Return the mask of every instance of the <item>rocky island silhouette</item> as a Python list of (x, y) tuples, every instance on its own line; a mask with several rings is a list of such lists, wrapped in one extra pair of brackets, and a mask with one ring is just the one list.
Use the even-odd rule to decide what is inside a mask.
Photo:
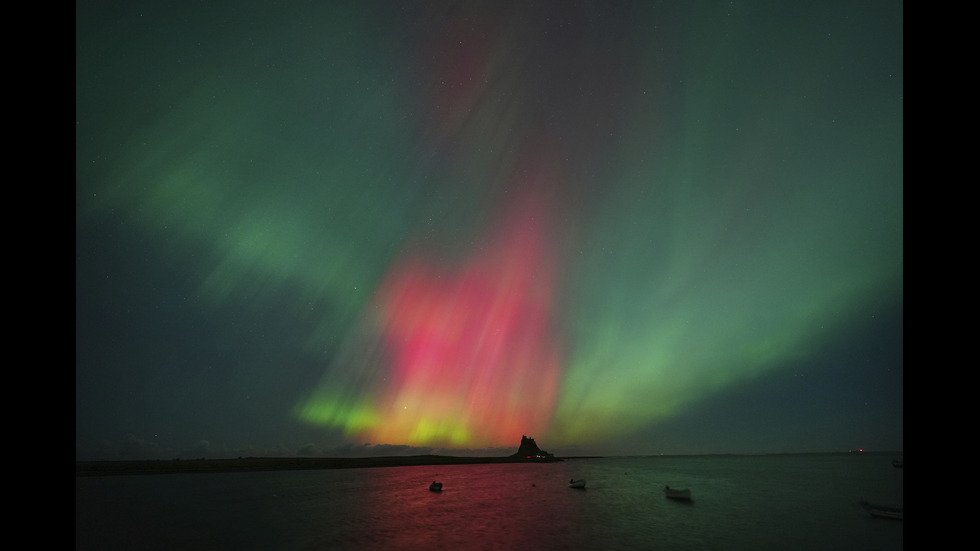
[(319, 469), (361, 468), (378, 467), (499, 463), (556, 462), (564, 461), (539, 448), (534, 439), (524, 435), (516, 453), (506, 456), (495, 456), (475, 457), (436, 455), (431, 454), (402, 456), (345, 457), (243, 457), (235, 459), (208, 459), (204, 458), (190, 459), (98, 461), (76, 461), (76, 476), (96, 476), (206, 472), (232, 472)]

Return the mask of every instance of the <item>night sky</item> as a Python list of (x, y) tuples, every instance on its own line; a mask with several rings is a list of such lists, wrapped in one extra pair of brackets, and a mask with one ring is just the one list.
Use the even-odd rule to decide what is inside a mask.
[(437, 1), (76, 2), (76, 459), (514, 453), (523, 434), (558, 455), (903, 451), (903, 2)]

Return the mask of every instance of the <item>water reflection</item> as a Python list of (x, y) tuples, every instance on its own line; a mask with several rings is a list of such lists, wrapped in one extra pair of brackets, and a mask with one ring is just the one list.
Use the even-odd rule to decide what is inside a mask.
[[(351, 501), (357, 511), (349, 520), (367, 530), (352, 530), (358, 541), (345, 542), (353, 546), (377, 544), (400, 549), (466, 547), (470, 548), (483, 542), (486, 548), (525, 548), (537, 542), (549, 549), (575, 531), (584, 511), (569, 494), (564, 470), (553, 464), (406, 467), (366, 470), (357, 499)], [(444, 483), (442, 492), (430, 492), (427, 487), (434, 480)]]
[[(877, 519), (856, 505), (858, 498), (902, 506), (903, 471), (890, 465), (891, 457), (805, 456), (693, 458), (615, 458), (544, 464), (498, 464), (240, 473), (76, 478), (76, 549), (248, 550), (458, 549), (644, 549), (752, 551), (882, 549), (902, 549), (902, 522)], [(694, 504), (668, 500), (661, 489), (666, 485), (692, 489)], [(568, 488), (571, 478), (588, 480), (587, 491)], [(442, 492), (428, 491), (433, 479), (444, 483)]]

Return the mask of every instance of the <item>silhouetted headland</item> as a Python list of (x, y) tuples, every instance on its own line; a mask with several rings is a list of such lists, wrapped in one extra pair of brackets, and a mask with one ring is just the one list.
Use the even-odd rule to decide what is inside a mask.
[(97, 476), (150, 474), (236, 472), (290, 470), (336, 469), (436, 465), (452, 465), (498, 463), (554, 462), (564, 461), (550, 453), (540, 450), (533, 439), (524, 436), (517, 452), (508, 456), (471, 457), (432, 455), (361, 457), (339, 458), (289, 457), (274, 458), (262, 457), (246, 457), (234, 459), (195, 459), (104, 461), (76, 461), (76, 476)]
[(517, 452), (509, 457), (510, 460), (523, 462), (530, 461), (556, 461), (554, 455), (548, 452), (540, 450), (533, 439), (524, 435), (522, 438), (521, 443)]

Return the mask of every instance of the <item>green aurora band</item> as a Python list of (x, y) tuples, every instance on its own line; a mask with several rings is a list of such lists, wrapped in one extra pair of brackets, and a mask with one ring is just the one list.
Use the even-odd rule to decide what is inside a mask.
[[(903, 298), (903, 136), (901, 7), (895, 36), (871, 48), (861, 27), (801, 17), (788, 29), (759, 13), (716, 14), (706, 7), (685, 14), (687, 43), (665, 52), (666, 30), (649, 32), (660, 14), (637, 6), (614, 38), (581, 14), (566, 15), (577, 27), (553, 46), (529, 53), (548, 23), (532, 8), (506, 17), (477, 7), (462, 13), (433, 9), (406, 21), (394, 38), (384, 32), (395, 24), (342, 4), (318, 8), (309, 25), (290, 29), (283, 16), (278, 32), (208, 36), (203, 28), (190, 31), (193, 41), (156, 35), (163, 43), (150, 59), (125, 56), (117, 46), (135, 36), (93, 38), (79, 47), (80, 67), (94, 51), (104, 56), (77, 80), (76, 180), (95, 184), (76, 190), (76, 229), (113, 217), (142, 237), (152, 254), (191, 267), (198, 300), (216, 309), (243, 302), (273, 303), (303, 324), (303, 354), (323, 363), (320, 384), (296, 398), (289, 414), (355, 440), (458, 448), (511, 445), (514, 431), (531, 433), (551, 447), (601, 443), (677, 417), (705, 400), (810, 358)], [(483, 410), (452, 399), (488, 382), (476, 372), (423, 398), (408, 391), (413, 370), (397, 366), (394, 334), (433, 331), (418, 320), (406, 330), (399, 320), (424, 308), (458, 320), (464, 271), (482, 263), (529, 282), (490, 289), (493, 305), (520, 292), (511, 316), (518, 324), (541, 304), (548, 317), (498, 341), (507, 364), (472, 360), (508, 382), (488, 389)], [(548, 200), (535, 203), (521, 216), (540, 219), (541, 249), (520, 260), (497, 237), (514, 224), (503, 212), (522, 208), (517, 191), (539, 184)], [(401, 281), (407, 264), (426, 271), (424, 299), (395, 308), (385, 290)], [(431, 404), (425, 415), (398, 423), (387, 400), (396, 397)], [(443, 51), (434, 36), (470, 42), (458, 59), (432, 61)], [(542, 399), (541, 407), (514, 417), (509, 392)], [(489, 354), (485, 339), (474, 348), (456, 340), (445, 354)], [(488, 313), (464, 321), (482, 331), (499, 322)], [(554, 377), (527, 377), (554, 358)], [(518, 344), (521, 331), (540, 331), (538, 344)], [(446, 79), (466, 79), (470, 86), (442, 91)], [(122, 74), (140, 87), (119, 85)], [(414, 429), (378, 432), (387, 425)]]

